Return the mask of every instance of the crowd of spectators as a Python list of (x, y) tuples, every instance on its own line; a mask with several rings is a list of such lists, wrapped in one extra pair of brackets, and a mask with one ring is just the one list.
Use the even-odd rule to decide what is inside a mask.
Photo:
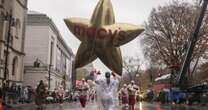
[(18, 86), (14, 84), (10, 85), (12, 86), (6, 85), (4, 85), (4, 86), (0, 88), (1, 94), (2, 99), (4, 103), (9, 104), (28, 103), (32, 102), (34, 99), (34, 89), (32, 87), (28, 86), (20, 86), (20, 85)]

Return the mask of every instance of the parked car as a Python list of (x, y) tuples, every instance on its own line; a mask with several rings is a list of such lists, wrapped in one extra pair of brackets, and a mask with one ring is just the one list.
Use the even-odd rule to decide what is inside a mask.
[(170, 97), (171, 97), (170, 100), (172, 102), (174, 102), (178, 104), (180, 103), (184, 103), (186, 100), (186, 93), (183, 91), (177, 88), (174, 89), (173, 87), (171, 90), (172, 93)]
[(185, 92), (180, 90), (181, 89), (176, 88), (173, 88), (169, 89), (165, 89), (161, 91), (160, 92), (158, 97), (158, 101), (160, 101), (162, 103), (167, 103), (171, 102), (178, 103), (182, 103), (186, 101), (186, 93)]
[(154, 100), (154, 94), (153, 90), (147, 90), (146, 94), (145, 95), (145, 101), (146, 101), (150, 102)]
[(207, 104), (208, 102), (208, 84), (198, 84), (200, 85), (196, 85), (191, 87), (186, 90), (187, 94), (187, 102), (190, 106), (191, 105), (194, 103), (203, 104)]

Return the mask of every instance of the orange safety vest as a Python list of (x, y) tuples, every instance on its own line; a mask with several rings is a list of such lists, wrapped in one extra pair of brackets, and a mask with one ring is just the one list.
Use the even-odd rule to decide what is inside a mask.
[(0, 110), (3, 110), (3, 106), (2, 102), (3, 102), (1, 98), (0, 101)]

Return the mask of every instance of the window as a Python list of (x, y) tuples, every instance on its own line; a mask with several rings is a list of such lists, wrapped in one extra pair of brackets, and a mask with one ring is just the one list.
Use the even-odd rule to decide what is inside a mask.
[(15, 38), (18, 39), (19, 37), (19, 31), (21, 28), (21, 22), (19, 18), (18, 17), (15, 21), (15, 29), (16, 27)]
[(18, 57), (17, 56), (13, 58), (12, 65), (12, 75), (14, 76), (15, 75), (17, 71), (18, 61)]
[(66, 73), (66, 58), (63, 52), (61, 55), (61, 71), (62, 73)]
[(9, 45), (12, 46), (13, 46), (14, 42), (14, 38), (12, 34), (10, 37)]
[(61, 51), (59, 47), (57, 46), (56, 60), (56, 67), (58, 72), (60, 72), (61, 68)]

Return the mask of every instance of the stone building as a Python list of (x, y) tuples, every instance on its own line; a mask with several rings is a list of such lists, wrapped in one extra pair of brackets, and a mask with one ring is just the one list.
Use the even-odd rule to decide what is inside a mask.
[(59, 31), (52, 20), (45, 14), (40, 13), (32, 11), (28, 11), (28, 18), (26, 30), (25, 50), (26, 55), (24, 59), (25, 70), (24, 79), (24, 84), (27, 85), (31, 86), (35, 88), (40, 80), (42, 80), (46, 83), (47, 83), (51, 91), (52, 90), (53, 90), (61, 85), (62, 85), (68, 89), (69, 89), (71, 85), (72, 64), (73, 58), (74, 60), (74, 55), (71, 49), (72, 48), (69, 48), (59, 32)]
[(23, 58), (25, 54), (24, 52), (25, 32), (25, 26), (27, 11), (27, 0), (0, 0), (0, 84), (2, 87), (2, 81), (7, 82), (7, 84), (14, 84), (21, 85), (23, 81), (23, 73), (24, 69), (23, 62)]

